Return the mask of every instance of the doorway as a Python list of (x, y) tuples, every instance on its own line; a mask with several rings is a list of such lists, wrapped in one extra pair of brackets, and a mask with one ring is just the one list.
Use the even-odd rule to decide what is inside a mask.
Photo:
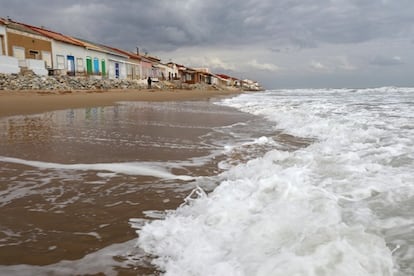
[(67, 66), (68, 71), (68, 75), (73, 76), (75, 75), (75, 60), (74, 56), (68, 55), (67, 58), (67, 62), (68, 68)]

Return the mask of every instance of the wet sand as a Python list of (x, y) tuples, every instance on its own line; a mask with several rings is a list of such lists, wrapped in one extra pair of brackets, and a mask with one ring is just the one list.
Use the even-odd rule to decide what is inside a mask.
[[(144, 211), (176, 209), (193, 187), (190, 180), (168, 179), (131, 173), (114, 172), (99, 168), (100, 164), (111, 164), (115, 167), (134, 166), (175, 163), (201, 157), (220, 147), (215, 144), (213, 128), (250, 120), (250, 116), (228, 108), (216, 106), (209, 102), (208, 98), (231, 95), (235, 92), (218, 91), (112, 91), (101, 93), (73, 93), (60, 95), (19, 92), (2, 92), (0, 96), (0, 116), (35, 114), (30, 116), (16, 116), (0, 118), (0, 157), (17, 159), (0, 161), (0, 271), (12, 275), (20, 275), (23, 263), (31, 266), (23, 268), (43, 273), (53, 271), (55, 275), (65, 275), (60, 268), (62, 261), (77, 260), (106, 247), (136, 239), (136, 234), (129, 224), (130, 218), (146, 218)], [(174, 175), (205, 176), (218, 174), (217, 158), (200, 165), (189, 164), (170, 169)], [(120, 275), (146, 275), (154, 270), (148, 267), (123, 263), (127, 256), (112, 256), (120, 266), (114, 270), (123, 271)], [(68, 274), (92, 274), (111, 271), (111, 262), (96, 270), (88, 270), (92, 263), (78, 268)], [(151, 101), (147, 102), (132, 102), (118, 105), (113, 104), (126, 101)], [(94, 169), (87, 168), (91, 164), (99, 167)], [(54, 268), (39, 269), (48, 265)], [(78, 168), (72, 168), (70, 164), (76, 164)], [(39, 165), (31, 161), (44, 162)]]
[(0, 91), (0, 117), (16, 115), (31, 114), (41, 113), (46, 111), (67, 109), (85, 107), (99, 107), (113, 105), (118, 101), (169, 101), (206, 99), (212, 97), (233, 95), (240, 92), (236, 90), (232, 91), (222, 90), (130, 90), (90, 91)]

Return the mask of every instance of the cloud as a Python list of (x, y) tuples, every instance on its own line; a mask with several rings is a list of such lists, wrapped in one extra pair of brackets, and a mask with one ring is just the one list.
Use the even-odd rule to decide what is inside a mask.
[(373, 65), (380, 66), (394, 66), (404, 64), (404, 63), (401, 57), (397, 56), (390, 57), (386, 56), (377, 56), (373, 58), (370, 63)]
[(349, 61), (348, 57), (344, 56), (338, 56), (337, 58), (336, 56), (337, 62), (337, 68), (341, 70), (352, 71), (356, 70), (357, 68), (356, 66)]
[(178, 58), (179, 63), (182, 63), (190, 67), (204, 67), (209, 68), (214, 71), (219, 70), (233, 71), (237, 69), (238, 67), (233, 63), (227, 60), (224, 60), (216, 56), (212, 57), (208, 57), (206, 56), (202, 57), (192, 56), (185, 56), (185, 55)]
[[(308, 76), (317, 78), (319, 82), (329, 74), (330, 80), (349, 74), (361, 75), (375, 68), (379, 70), (403, 70), (413, 66), (414, 56), (412, 45), (414, 34), (414, 1), (406, 0), (397, 1), (315, 0), (302, 1), (298, 0), (212, 0), (208, 1), (194, 0), (121, 1), (103, 0), (74, 0), (70, 1), (60, 0), (14, 0), (1, 3), (1, 17), (9, 16), (15, 20), (38, 26), (45, 26), (55, 31), (128, 50), (145, 49), (150, 53), (190, 66), (203, 66), (240, 73), (254, 68), (257, 79), (272, 80), (276, 72), (295, 83), (307, 79), (307, 83), (317, 83), (309, 80)], [(376, 80), (385, 83), (376, 72), (364, 79)], [(293, 81), (296, 76), (302, 76), (297, 82)], [(389, 53), (398, 53), (398, 56), (390, 56)], [(407, 74), (404, 70), (398, 76)], [(278, 61), (276, 65), (269, 61)], [(392, 77), (384, 72), (384, 76)]]
[(281, 69), (277, 66), (273, 64), (267, 63), (260, 63), (255, 59), (254, 59), (250, 61), (246, 64), (254, 69), (266, 71), (275, 72), (280, 70)]
[(309, 66), (312, 70), (321, 71), (327, 71), (329, 68), (325, 65), (323, 64), (319, 61), (312, 60), (309, 65)]

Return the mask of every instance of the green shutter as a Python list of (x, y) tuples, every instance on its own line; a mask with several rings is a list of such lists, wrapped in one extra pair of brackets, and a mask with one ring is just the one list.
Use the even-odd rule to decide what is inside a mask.
[(87, 57), (86, 60), (87, 72), (88, 74), (92, 74), (92, 59), (89, 57)]
[(106, 76), (106, 67), (105, 60), (102, 60), (101, 63), (102, 76)]

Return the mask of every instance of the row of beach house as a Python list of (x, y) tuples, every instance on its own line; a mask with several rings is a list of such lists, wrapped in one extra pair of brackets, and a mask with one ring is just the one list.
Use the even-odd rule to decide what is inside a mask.
[(175, 80), (190, 84), (205, 83), (215, 85), (233, 86), (248, 85), (253, 89), (260, 86), (255, 82), (248, 80), (242, 80), (226, 75), (219, 75), (209, 72), (208, 68), (191, 68), (171, 62), (163, 63), (159, 58), (145, 54), (135, 53), (73, 37), (49, 30), (43, 27), (38, 27), (14, 21), (8, 18), (0, 18), (0, 73), (10, 74), (18, 73), (23, 69), (32, 71), (38, 75), (60, 75), (81, 76), (97, 78), (143, 80), (149, 77), (155, 80)]

